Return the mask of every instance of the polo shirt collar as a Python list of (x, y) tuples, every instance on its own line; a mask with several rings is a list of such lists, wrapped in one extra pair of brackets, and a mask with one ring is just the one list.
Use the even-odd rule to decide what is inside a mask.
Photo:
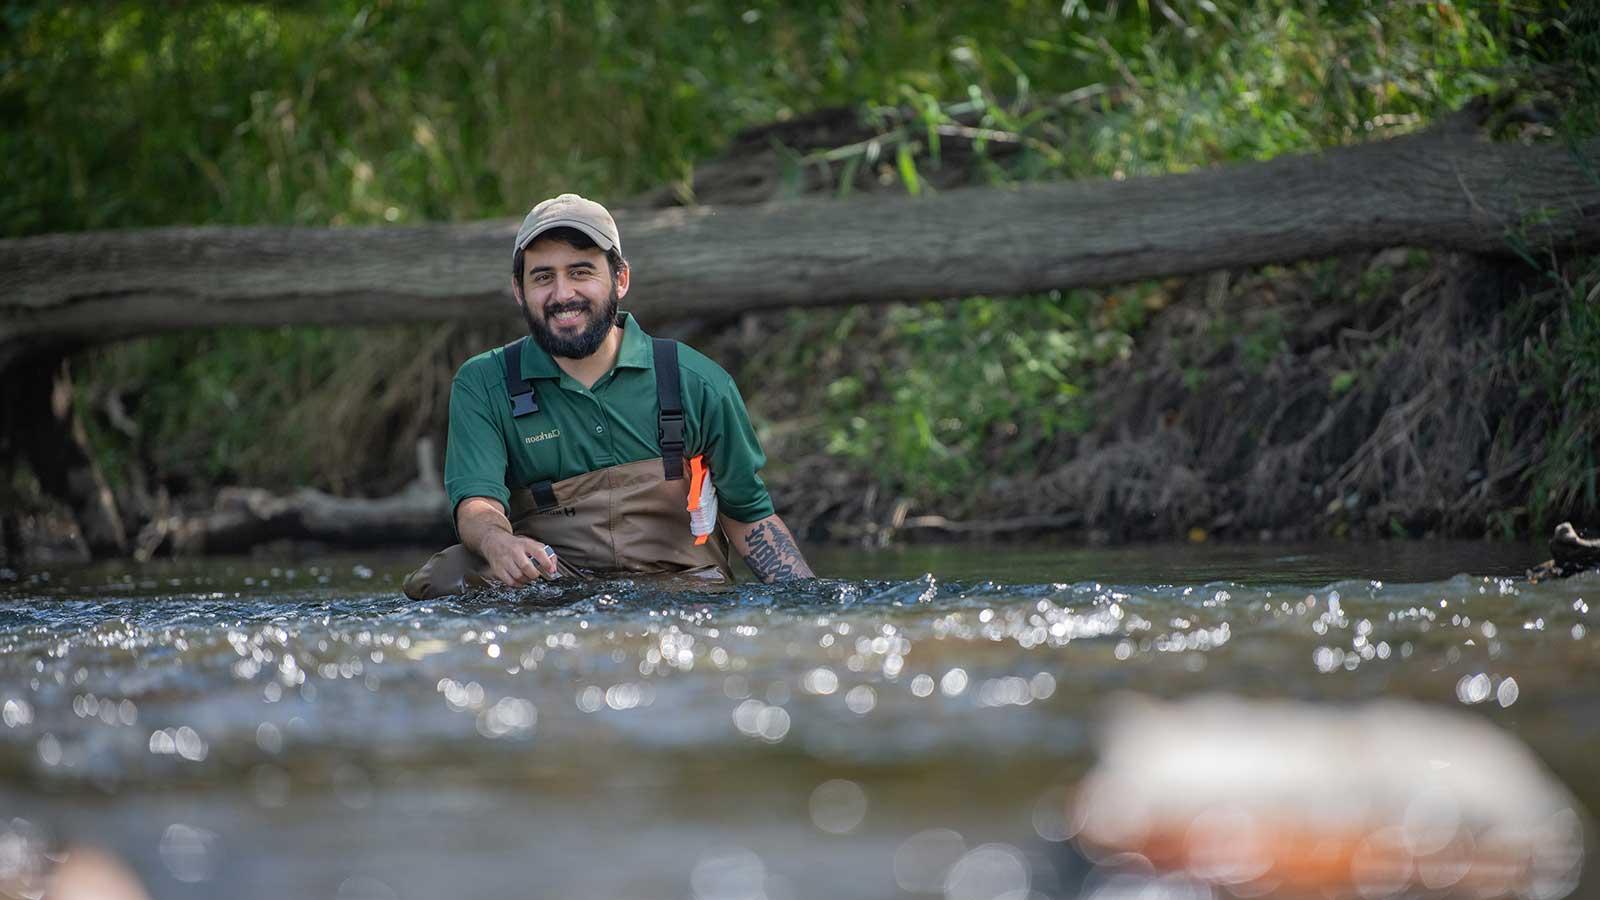
[(653, 353), (651, 337), (643, 331), (635, 318), (629, 313), (622, 311), (621, 316), (624, 332), (616, 367), (623, 368), (649, 369), (653, 367)]
[[(629, 312), (619, 312), (619, 319), (623, 327), (623, 336), (615, 368), (629, 368), (648, 369), (653, 367), (653, 354), (650, 336), (644, 332), (636, 319)], [(563, 373), (551, 355), (531, 339), (525, 342), (521, 357), (521, 376), (526, 380), (538, 378), (560, 378)]]

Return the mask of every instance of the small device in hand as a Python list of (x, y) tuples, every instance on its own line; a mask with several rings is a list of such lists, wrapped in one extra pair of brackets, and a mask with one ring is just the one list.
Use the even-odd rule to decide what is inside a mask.
[[(547, 580), (556, 580), (560, 578), (559, 567), (556, 572), (547, 574), (537, 559), (532, 559), (540, 571), (541, 577)], [(545, 554), (550, 558), (552, 563), (556, 563), (556, 554), (553, 548), (547, 544), (542, 545)]]

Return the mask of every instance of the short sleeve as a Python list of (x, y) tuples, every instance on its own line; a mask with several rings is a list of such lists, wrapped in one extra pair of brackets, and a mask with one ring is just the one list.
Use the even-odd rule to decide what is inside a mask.
[(445, 466), (445, 487), (451, 503), (451, 518), (454, 523), (456, 507), (465, 499), (478, 496), (495, 499), (509, 510), (510, 492), (506, 484), (508, 458), (500, 424), (480, 384), (475, 384), (470, 372), (464, 366), (452, 383), (449, 407), (449, 419)]
[(775, 510), (759, 471), (767, 461), (752, 425), (744, 402), (731, 378), (726, 378), (722, 383), (706, 382), (701, 427), (704, 443), (703, 453), (708, 457), (721, 513), (741, 522), (754, 522), (773, 515)]

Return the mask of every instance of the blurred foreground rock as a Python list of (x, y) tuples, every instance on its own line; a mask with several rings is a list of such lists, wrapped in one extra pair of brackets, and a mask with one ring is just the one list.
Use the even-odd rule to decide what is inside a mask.
[(1386, 897), (1561, 898), (1579, 887), (1588, 821), (1574, 798), (1518, 739), (1473, 715), (1393, 701), (1346, 707), (1213, 696), (1173, 703), (1125, 697), (1110, 716), (1095, 769), (1085, 779), (1072, 810), (1076, 847), (1091, 867), (1085, 882), (1128, 882), (1116, 896), (1149, 896), (1134, 889), (1138, 883), (1157, 886), (1155, 896), (1213, 896), (1216, 889), (1237, 896), (1382, 898)]
[(79, 848), (69, 851), (66, 859), (56, 871), (45, 897), (49, 900), (149, 900), (149, 895), (144, 889), (138, 878), (125, 863), (111, 854), (91, 848)]

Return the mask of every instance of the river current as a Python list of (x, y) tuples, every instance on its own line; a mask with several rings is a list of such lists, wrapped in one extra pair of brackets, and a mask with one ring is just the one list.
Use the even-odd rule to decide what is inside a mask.
[[(948, 897), (954, 900), (1089, 896), (1096, 882), (1071, 874), (1069, 797), (1094, 765), (1102, 721), (1131, 695), (1175, 699), (1220, 694), (1331, 709), (1392, 697), (1488, 723), (1526, 745), (1583, 816), (1600, 807), (1600, 637), (1590, 605), (1600, 599), (1600, 575), (1530, 586), (1520, 575), (1541, 553), (1527, 545), (1416, 542), (1361, 545), (1188, 545), (1106, 549), (966, 545), (875, 553), (815, 552), (816, 582), (691, 593), (626, 582), (554, 585), (444, 602), (410, 602), (397, 591), (410, 557), (197, 561), (0, 575), (0, 896), (36, 897), (66, 847), (98, 847), (127, 862), (153, 898), (422, 898), (443, 897), (756, 898)], [(1566, 895), (1600, 894), (1592, 859)]]

